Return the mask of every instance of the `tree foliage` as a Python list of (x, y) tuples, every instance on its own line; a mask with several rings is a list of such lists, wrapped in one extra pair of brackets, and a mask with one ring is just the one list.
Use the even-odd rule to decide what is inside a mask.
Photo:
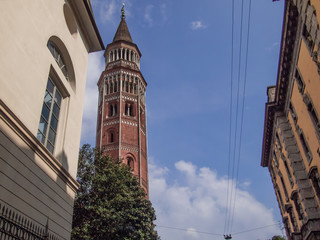
[(272, 240), (285, 240), (285, 238), (280, 236), (276, 236), (272, 237)]
[(129, 167), (123, 164), (118, 160), (112, 160), (109, 156), (105, 156), (99, 153), (95, 153), (93, 149), (88, 145), (84, 145), (80, 150), (77, 180), (79, 181), (80, 187), (76, 194), (73, 219), (72, 239), (122, 239), (127, 240), (132, 239), (147, 240), (160, 239), (155, 231), (153, 221), (156, 219), (155, 212), (150, 202), (146, 199), (144, 190), (139, 185), (137, 179), (133, 176)]

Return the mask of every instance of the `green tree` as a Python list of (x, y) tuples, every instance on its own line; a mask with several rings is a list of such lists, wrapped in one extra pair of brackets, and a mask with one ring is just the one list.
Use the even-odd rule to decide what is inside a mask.
[(144, 190), (141, 187), (128, 166), (124, 165), (118, 160), (114, 160), (107, 156), (94, 152), (90, 145), (83, 145), (79, 154), (79, 162), (77, 179), (80, 183), (80, 187), (76, 194), (73, 219), (72, 239), (95, 239), (99, 240), (106, 239), (117, 239), (132, 240), (136, 239), (143, 240), (153, 240), (160, 239), (154, 228), (153, 221), (156, 219), (155, 212), (149, 200), (147, 200)]
[(285, 238), (280, 236), (276, 236), (272, 237), (272, 240), (285, 240)]

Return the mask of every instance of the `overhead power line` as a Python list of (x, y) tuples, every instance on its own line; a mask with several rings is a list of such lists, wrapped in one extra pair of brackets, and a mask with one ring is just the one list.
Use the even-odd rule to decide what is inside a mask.
[(232, 124), (233, 94), (233, 76), (234, 46), (234, 0), (232, 0), (232, 7), (231, 26), (232, 24), (231, 31), (231, 57), (230, 78), (230, 97), (229, 118), (229, 140), (228, 161), (228, 172), (227, 193), (227, 199), (226, 203), (227, 203), (225, 214), (225, 218), (224, 233), (225, 234), (227, 230), (228, 220), (228, 212), (229, 206), (228, 208), (229, 201), (230, 181), (231, 154), (232, 130)]
[(156, 227), (165, 228), (170, 229), (183, 231), (188, 232), (192, 232), (204, 234), (218, 236), (223, 236), (223, 234), (220, 234), (208, 232), (204, 232), (191, 229), (179, 228), (175, 227), (163, 226), (156, 225)]
[[(234, 67), (234, 57), (235, 53), (234, 44), (234, 27), (235, 21), (234, 0), (232, 0), (232, 16), (231, 59), (231, 75), (230, 88), (230, 112), (229, 135), (228, 167), (228, 180), (227, 193), (226, 214), (225, 218), (224, 235), (232, 232), (237, 194), (237, 185), (239, 174), (240, 163), (242, 143), (244, 115), (244, 111), (246, 88), (247, 77), (248, 55), (250, 30), (251, 12), (251, 0), (249, 0), (249, 4), (246, 40), (245, 57), (242, 56), (242, 44), (244, 33), (243, 27), (244, 9), (244, 0), (241, 1), (241, 15), (239, 41), (238, 70), (237, 68), (237, 81), (235, 101), (236, 106), (234, 107), (233, 97), (233, 85), (234, 77), (233, 73)], [(242, 65), (243, 59), (245, 62), (244, 73), (244, 77), (242, 89), (242, 103), (240, 93)], [(232, 113), (235, 108), (235, 114)], [(232, 128), (234, 125), (234, 132)]]
[[(175, 230), (187, 232), (192, 232), (209, 235), (215, 236), (219, 236), (223, 237), (224, 235), (222, 234), (209, 232), (199, 231), (191, 229), (184, 228), (172, 227), (168, 226), (156, 225), (156, 227), (161, 228), (163, 228)], [(251, 232), (266, 228), (268, 228), (274, 226), (279, 225), (279, 222), (263, 226), (250, 229), (239, 232), (234, 233), (231, 235), (237, 235), (249, 232)]]

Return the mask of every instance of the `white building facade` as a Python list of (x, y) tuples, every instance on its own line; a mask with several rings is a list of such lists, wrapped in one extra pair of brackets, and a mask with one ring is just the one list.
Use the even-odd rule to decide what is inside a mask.
[(23, 217), (29, 223), (40, 227), (39, 233), (31, 234), (42, 234), (44, 238), (69, 239), (71, 230), (74, 198), (78, 185), (76, 178), (86, 77), (87, 73), (88, 53), (103, 50), (104, 46), (96, 25), (89, 0), (1, 0), (0, 6), (0, 146), (0, 221), (5, 221), (7, 228), (0, 222), (0, 239), (4, 239), (6, 235), (22, 234), (15, 231), (20, 227), (24, 231), (25, 226), (20, 222), (12, 220), (13, 215)]

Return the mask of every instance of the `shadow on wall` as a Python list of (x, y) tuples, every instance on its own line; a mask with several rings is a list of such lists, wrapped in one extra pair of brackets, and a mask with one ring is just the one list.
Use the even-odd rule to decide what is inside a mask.
[[(70, 196), (72, 181), (68, 179), (68, 160), (66, 155), (63, 151), (58, 157), (61, 161), (63, 167), (54, 167), (60, 165), (56, 159), (52, 159), (50, 155), (37, 139), (21, 126), (17, 127), (16, 122), (10, 121), (0, 109), (0, 202), (2, 206), (6, 206), (4, 212), (0, 212), (0, 217), (6, 215), (6, 219), (11, 221), (15, 220), (18, 225), (22, 223), (21, 220), (15, 219), (18, 215), (27, 221), (43, 229), (48, 221), (48, 230), (54, 238), (48, 239), (69, 239), (71, 231), (73, 208), (73, 196)], [(16, 213), (13, 219), (12, 212)], [(10, 209), (12, 214), (9, 216)]]
[(68, 158), (64, 150), (61, 152), (63, 153), (59, 153), (57, 157), (57, 158), (62, 165), (64, 169), (68, 171), (69, 170), (68, 159)]

